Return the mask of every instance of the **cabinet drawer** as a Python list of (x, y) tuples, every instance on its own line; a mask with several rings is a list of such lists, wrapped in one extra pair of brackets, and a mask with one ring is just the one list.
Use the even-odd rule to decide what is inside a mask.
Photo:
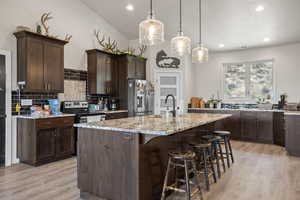
[(39, 129), (56, 128), (62, 127), (66, 127), (73, 126), (74, 122), (74, 118), (72, 117), (62, 117), (60, 118), (44, 119), (40, 119), (36, 121), (36, 128)]

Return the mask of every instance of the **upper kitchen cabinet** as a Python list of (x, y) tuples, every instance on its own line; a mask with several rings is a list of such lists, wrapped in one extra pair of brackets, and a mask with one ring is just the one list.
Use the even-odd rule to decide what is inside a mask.
[(146, 65), (147, 59), (134, 56), (126, 55), (122, 55), (118, 57), (118, 62), (119, 68), (124, 68), (125, 75), (124, 73), (124, 75), (126, 79), (136, 79), (145, 80), (146, 78)]
[(89, 93), (92, 94), (107, 94), (111, 95), (115, 94), (117, 85), (119, 85), (115, 82), (117, 81), (118, 73), (117, 66), (115, 65), (115, 61), (114, 56), (116, 56), (100, 50), (95, 49), (86, 51), (88, 56), (88, 85)]
[(18, 69), (17, 78), (18, 82), (25, 82), (24, 91), (31, 92), (51, 92), (58, 93), (64, 91), (64, 45), (68, 43), (67, 41), (57, 39), (26, 31), (22, 31), (14, 33), (17, 39), (17, 63)]

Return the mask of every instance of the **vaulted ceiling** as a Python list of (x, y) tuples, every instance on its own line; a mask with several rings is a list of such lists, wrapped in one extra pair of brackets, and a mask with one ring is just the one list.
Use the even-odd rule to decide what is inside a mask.
[[(298, 42), (300, 41), (300, 0), (203, 0), (203, 33), (204, 41), (211, 50), (229, 50), (240, 49), (241, 46), (256, 47), (276, 45)], [(126, 36), (132, 40), (138, 38), (138, 26), (141, 21), (145, 19), (149, 11), (149, 0), (80, 0), (104, 18)], [(177, 34), (179, 21), (178, 12), (178, 4), (179, 0), (153, 0), (156, 17), (165, 24), (166, 37), (169, 39)], [(184, 33), (192, 38), (194, 45), (198, 40), (198, 0), (183, 0), (183, 25)], [(125, 6), (131, 3), (134, 7), (134, 11), (126, 11)], [(260, 5), (264, 6), (265, 10), (261, 12), (256, 12), (256, 8)], [(270, 38), (270, 42), (264, 42), (264, 38)], [(220, 44), (224, 44), (224, 48), (219, 47)]]

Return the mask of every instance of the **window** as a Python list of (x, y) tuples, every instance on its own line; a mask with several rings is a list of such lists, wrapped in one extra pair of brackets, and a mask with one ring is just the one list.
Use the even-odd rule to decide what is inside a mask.
[(268, 99), (272, 100), (274, 96), (273, 75), (273, 60), (267, 61), (261, 61), (241, 63), (224, 64), (224, 89), (223, 87), (224, 93), (224, 100), (236, 100), (257, 101), (258, 98), (264, 99)]
[(175, 96), (177, 107), (179, 104), (178, 99), (180, 99), (180, 94), (179, 90), (180, 84), (180, 77), (179, 73), (171, 73), (159, 72), (157, 73), (158, 87), (158, 93), (157, 91), (158, 97), (158, 102), (157, 104), (159, 113), (162, 114), (169, 108), (170, 111), (172, 108), (173, 103), (171, 98), (169, 98), (167, 104), (165, 103), (165, 99), (168, 94), (171, 94)]

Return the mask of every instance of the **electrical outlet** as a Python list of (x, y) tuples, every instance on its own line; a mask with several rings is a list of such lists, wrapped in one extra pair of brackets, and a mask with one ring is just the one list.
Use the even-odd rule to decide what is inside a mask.
[(33, 102), (32, 104), (32, 99), (22, 99), (21, 102), (21, 106), (32, 106)]

